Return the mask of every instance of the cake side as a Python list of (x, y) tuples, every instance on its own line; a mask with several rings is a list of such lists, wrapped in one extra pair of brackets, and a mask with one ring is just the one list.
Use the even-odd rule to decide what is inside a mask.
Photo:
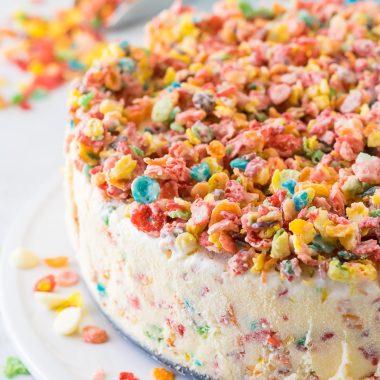
[[(329, 281), (323, 289), (329, 294), (326, 300), (313, 279), (301, 279), (291, 283), (281, 282), (277, 274), (269, 275), (265, 284), (251, 272), (234, 278), (227, 271), (227, 257), (219, 255), (215, 258), (200, 251), (189, 256), (174, 249), (170, 256), (159, 249), (160, 239), (150, 237), (138, 231), (125, 216), (125, 204), (105, 201), (96, 187), (92, 186), (84, 176), (74, 169), (72, 177), (66, 176), (78, 213), (78, 260), (89, 289), (103, 310), (122, 331), (147, 349), (181, 366), (216, 379), (269, 379), (282, 378), (307, 379), (318, 378), (322, 380), (329, 379), (338, 373), (344, 373), (334, 379), (360, 379), (374, 372), (376, 368), (368, 358), (380, 349), (380, 334), (378, 330), (379, 285), (374, 282), (359, 283), (355, 286)], [(105, 210), (113, 210), (108, 213), (105, 224)]]

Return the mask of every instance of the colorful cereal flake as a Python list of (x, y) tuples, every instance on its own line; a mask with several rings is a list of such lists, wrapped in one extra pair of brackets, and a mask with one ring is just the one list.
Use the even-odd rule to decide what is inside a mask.
[(100, 328), (96, 326), (85, 326), (82, 331), (82, 338), (85, 343), (96, 344), (102, 344), (107, 342), (109, 338), (107, 332), (103, 329)]
[(139, 380), (139, 378), (138, 378), (131, 372), (121, 372), (119, 375), (119, 380)]
[(175, 376), (174, 373), (164, 368), (158, 368), (158, 367), (153, 369), (153, 376), (155, 380), (174, 380)]
[(10, 379), (16, 377), (20, 375), (29, 375), (30, 373), (21, 360), (15, 357), (11, 356), (6, 358), (3, 371), (5, 376)]

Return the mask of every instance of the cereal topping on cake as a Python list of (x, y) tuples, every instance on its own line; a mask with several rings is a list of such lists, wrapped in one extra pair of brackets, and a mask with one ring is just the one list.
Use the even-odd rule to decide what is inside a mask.
[(337, 281), (375, 280), (380, 259), (380, 88), (378, 84), (380, 77), (380, 6), (369, 2), (346, 5), (341, 1), (297, 1), (289, 11), (279, 5), (266, 9), (258, 9), (243, 1), (227, 0), (216, 5), (213, 14), (199, 14), (177, 2), (148, 25), (149, 49), (133, 47), (124, 42), (109, 45), (102, 56), (82, 78), (74, 83), (70, 97), (71, 130), (68, 140), (76, 167), (100, 190), (106, 199), (126, 203), (126, 214), (137, 229), (153, 236), (172, 237), (173, 247), (191, 255), (200, 247), (212, 252), (229, 255), (228, 266), (232, 274), (239, 275), (249, 270), (263, 274), (276, 268), (283, 277), (291, 281), (305, 271), (309, 273), (320, 272)]

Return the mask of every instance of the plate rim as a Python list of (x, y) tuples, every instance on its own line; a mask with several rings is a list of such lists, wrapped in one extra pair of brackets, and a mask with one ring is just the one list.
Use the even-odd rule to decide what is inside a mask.
[[(60, 186), (61, 182), (62, 176), (58, 174), (54, 174), (47, 178), (26, 201), (11, 223), (3, 241), (0, 258), (0, 300), (0, 310), (4, 329), (8, 337), (11, 341), (17, 353), (25, 364), (31, 374), (35, 379), (42, 380), (66, 380), (70, 377), (64, 367), (54, 368), (49, 360), (39, 361), (33, 359), (36, 357), (42, 357), (45, 353), (40, 342), (35, 337), (25, 320), (27, 318), (26, 313), (23, 313), (22, 303), (9, 301), (9, 295), (6, 291), (7, 286), (17, 285), (17, 276), (14, 275), (17, 268), (12, 268), (9, 261), (11, 252), (18, 246), (22, 246), (22, 240), (33, 216), (41, 207), (44, 200), (51, 195), (52, 192)], [(34, 350), (29, 350), (25, 349), (25, 341), (34, 341)]]

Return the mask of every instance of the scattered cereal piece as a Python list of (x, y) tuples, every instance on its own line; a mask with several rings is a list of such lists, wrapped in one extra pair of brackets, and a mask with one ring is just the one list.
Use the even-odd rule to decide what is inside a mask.
[(85, 326), (83, 329), (82, 334), (82, 338), (84, 342), (92, 344), (100, 344), (105, 343), (109, 340), (108, 335), (106, 331), (105, 330), (95, 326)]
[(139, 378), (135, 377), (133, 373), (131, 372), (121, 372), (119, 375), (119, 380), (139, 380)]
[(81, 308), (77, 307), (68, 307), (59, 313), (56, 317), (54, 321), (53, 328), (54, 332), (60, 335), (69, 335), (73, 334), (78, 330), (82, 314)]
[(91, 380), (105, 380), (106, 378), (106, 374), (104, 370), (103, 369), (99, 369), (95, 371), (91, 378)]
[(34, 288), (34, 291), (37, 292), (53, 292), (55, 288), (56, 284), (55, 278), (53, 275), (49, 275), (39, 280), (36, 284)]
[(79, 291), (75, 291), (67, 297), (64, 302), (56, 306), (55, 309), (58, 312), (60, 312), (67, 308), (72, 307), (79, 307), (79, 308), (83, 306), (83, 299), (81, 294)]
[(76, 285), (79, 281), (79, 276), (75, 271), (71, 270), (65, 270), (56, 275), (56, 282), (58, 286), (64, 287), (68, 287)]
[(158, 368), (158, 367), (153, 369), (153, 376), (155, 380), (174, 380), (175, 376), (174, 373), (164, 368)]
[(39, 257), (32, 251), (29, 250), (21, 247), (17, 247), (13, 252), (11, 256), (11, 263), (18, 268), (23, 269), (30, 269), (35, 267), (39, 265), (40, 261)]
[(55, 309), (56, 308), (64, 303), (66, 299), (62, 296), (55, 293), (51, 293), (43, 291), (35, 291), (34, 294), (35, 298), (40, 302), (46, 307), (51, 310)]
[(60, 268), (64, 267), (68, 265), (69, 259), (67, 256), (61, 256), (59, 257), (45, 258), (43, 261), (46, 266), (53, 268)]
[(30, 373), (21, 360), (15, 357), (11, 356), (7, 357), (5, 362), (4, 369), (4, 375), (8, 378), (13, 378), (20, 375), (29, 375)]

